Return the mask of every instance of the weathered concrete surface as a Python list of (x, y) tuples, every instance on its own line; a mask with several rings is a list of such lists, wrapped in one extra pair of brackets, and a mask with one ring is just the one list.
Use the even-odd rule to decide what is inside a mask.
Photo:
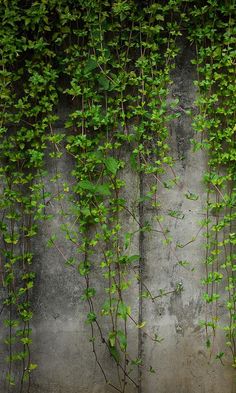
[[(34, 293), (33, 360), (38, 364), (38, 368), (33, 377), (32, 384), (32, 393), (109, 393), (113, 391), (110, 387), (105, 385), (103, 376), (95, 360), (89, 340), (92, 336), (90, 326), (84, 322), (89, 311), (87, 304), (80, 299), (86, 286), (84, 280), (79, 274), (77, 268), (79, 261), (76, 251), (76, 247), (71, 246), (60, 231), (61, 225), (66, 219), (61, 216), (61, 210), (68, 211), (68, 202), (62, 201), (53, 201), (48, 211), (53, 213), (54, 219), (41, 228), (40, 236), (35, 243), (36, 263), (38, 273)], [(104, 300), (104, 289), (107, 285), (103, 279), (99, 265), (103, 258), (102, 253), (96, 249), (96, 254), (92, 258), (94, 262), (93, 272), (91, 276), (91, 285), (97, 289), (95, 307), (100, 308)], [(95, 344), (99, 360), (106, 371), (108, 377), (113, 383), (117, 383), (117, 373), (115, 365), (97, 331)], [(130, 208), (139, 195), (139, 181), (138, 176), (134, 174), (130, 178), (130, 171), (125, 170), (122, 176), (129, 186), (123, 190), (122, 197), (129, 200)], [(53, 170), (62, 174), (59, 184), (59, 188), (64, 181), (71, 182), (70, 175), (71, 165), (70, 161), (60, 159), (59, 166), (55, 169), (49, 164), (51, 171), (50, 175), (54, 175)], [(137, 345), (138, 329), (128, 322), (128, 330), (130, 346), (129, 351), (133, 358), (137, 358)], [(134, 315), (138, 315), (138, 283), (135, 279), (127, 303), (132, 304)], [(129, 214), (124, 214), (122, 231), (137, 231), (137, 225)], [(58, 235), (55, 244), (60, 248), (60, 253), (54, 248), (46, 248), (47, 241), (52, 234)], [(68, 258), (75, 255), (77, 262), (75, 267), (67, 267), (61, 253)], [(131, 254), (138, 254), (138, 234), (133, 238), (132, 249), (127, 251)], [(49, 182), (46, 186), (54, 196), (58, 193), (57, 185)], [(105, 332), (110, 331), (108, 318), (102, 317), (102, 324)], [(129, 392), (134, 393), (134, 389), (130, 385)], [(135, 370), (132, 377), (137, 378)]]
[[(192, 51), (182, 41), (176, 69), (173, 74), (173, 85), (171, 91), (173, 98), (179, 97), (178, 108), (182, 116), (173, 122), (171, 139), (172, 153), (176, 160), (175, 171), (179, 179), (177, 186), (171, 190), (160, 188), (158, 195), (162, 207), (160, 212), (165, 218), (161, 225), (170, 230), (170, 234), (173, 239), (169, 246), (163, 246), (164, 239), (154, 233), (145, 236), (145, 282), (154, 294), (161, 288), (167, 291), (175, 288), (178, 283), (183, 284), (183, 291), (179, 294), (173, 293), (152, 303), (145, 302), (144, 312), (150, 331), (156, 331), (164, 340), (155, 346), (144, 337), (144, 344), (145, 363), (157, 370), (155, 374), (143, 373), (143, 393), (236, 393), (236, 376), (228, 361), (229, 365), (224, 367), (215, 358), (209, 359), (209, 353), (206, 349), (206, 338), (204, 330), (200, 328), (199, 321), (205, 319), (205, 305), (202, 299), (203, 289), (200, 282), (205, 273), (203, 264), (205, 252), (203, 245), (204, 240), (200, 222), (205, 216), (204, 206), (206, 197), (201, 179), (206, 168), (206, 158), (203, 152), (192, 153), (190, 138), (198, 138), (191, 129), (191, 120), (185, 111), (194, 108), (194, 102), (195, 92), (193, 82), (196, 76), (190, 61), (193, 55)], [(222, 350), (225, 340), (223, 336), (215, 341), (215, 352)], [(197, 195), (198, 199), (194, 201), (186, 198), (185, 194), (190, 192)], [(154, 210), (146, 211), (148, 219), (154, 222)], [(179, 218), (168, 216), (170, 210), (178, 211)], [(178, 261), (188, 261), (191, 265), (183, 267), (179, 265)], [(160, 231), (160, 226), (156, 222), (155, 228)]]
[[(173, 239), (169, 245), (163, 245), (164, 236), (160, 233), (152, 231), (145, 234), (143, 245), (144, 269), (143, 274), (144, 282), (155, 297), (162, 288), (167, 292), (175, 289), (180, 282), (183, 286), (183, 291), (159, 298), (153, 302), (149, 299), (143, 299), (143, 317), (146, 322), (145, 331), (151, 334), (157, 333), (164, 340), (159, 343), (154, 343), (145, 335), (141, 338), (145, 365), (142, 370), (142, 393), (236, 393), (234, 370), (229, 366), (223, 366), (213, 358), (210, 363), (208, 353), (205, 346), (205, 333), (199, 326), (199, 321), (204, 318), (205, 307), (202, 301), (202, 287), (199, 280), (204, 276), (204, 253), (202, 233), (199, 222), (204, 216), (205, 193), (201, 179), (206, 166), (206, 159), (202, 152), (192, 153), (190, 140), (193, 136), (190, 119), (184, 111), (193, 106), (195, 94), (193, 83), (195, 76), (190, 60), (194, 53), (182, 42), (182, 50), (178, 59), (177, 67), (173, 74), (174, 83), (171, 89), (172, 98), (179, 97), (181, 117), (171, 125), (171, 140), (172, 152), (176, 160), (175, 171), (180, 180), (172, 190), (159, 187), (157, 197), (161, 202), (161, 209), (157, 211), (145, 205), (143, 221), (152, 222), (156, 230), (160, 232), (160, 227), (154, 216), (162, 214), (166, 217), (162, 225), (164, 229), (168, 228)], [(76, 251), (65, 240), (59, 229), (63, 219), (60, 214), (60, 202), (53, 202), (49, 206), (55, 218), (42, 226), (41, 231), (34, 245), (37, 280), (34, 292), (34, 307), (32, 361), (38, 364), (38, 369), (33, 373), (31, 393), (112, 393), (112, 389), (105, 386), (103, 377), (95, 361), (89, 341), (91, 334), (89, 326), (84, 323), (85, 316), (88, 311), (85, 304), (80, 299), (84, 288), (82, 279), (74, 268), (66, 266), (62, 255), (54, 249), (45, 247), (48, 237), (53, 233), (57, 234), (61, 252), (67, 257), (74, 255)], [(130, 169), (124, 173), (128, 186), (125, 192), (131, 203), (139, 194), (139, 180)], [(99, 356), (112, 380), (116, 377), (116, 372), (104, 344), (98, 339), (96, 343)], [(134, 312), (138, 316), (138, 283), (134, 283), (132, 291), (128, 296)], [(138, 332), (134, 326), (129, 326), (129, 332), (132, 343), (132, 354), (137, 357), (138, 347)], [(60, 161), (59, 171), (64, 175), (62, 181), (70, 179), (71, 162), (67, 159)], [(102, 301), (104, 288), (98, 272), (94, 268), (93, 279), (98, 289), (98, 296)], [(123, 218), (125, 228), (136, 227), (128, 215)], [(182, 219), (168, 216), (169, 210), (182, 211)], [(188, 191), (199, 196), (196, 201), (188, 200), (185, 195)], [(137, 254), (139, 248), (138, 237), (130, 253)], [(52, 183), (46, 184), (52, 193), (57, 193), (57, 186)], [(178, 265), (181, 260), (188, 260), (191, 265), (184, 267)], [(223, 336), (215, 345), (220, 349), (224, 342)], [(133, 389), (129, 387), (126, 393), (134, 393)], [(150, 365), (157, 373), (150, 373)], [(52, 175), (55, 169), (49, 165)], [(177, 244), (185, 245), (181, 249)], [(0, 388), (0, 393), (7, 392)], [(149, 180), (145, 180), (147, 188)], [(195, 241), (188, 243), (195, 237)]]

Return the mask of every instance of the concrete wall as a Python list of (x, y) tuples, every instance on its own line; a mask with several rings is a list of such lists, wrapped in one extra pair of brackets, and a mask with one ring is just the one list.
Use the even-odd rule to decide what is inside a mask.
[[(193, 107), (195, 92), (193, 82), (196, 73), (190, 62), (193, 53), (183, 40), (173, 76), (170, 99), (180, 97), (179, 110), (182, 116), (171, 124), (171, 149), (176, 161), (175, 171), (180, 180), (172, 190), (158, 188), (158, 196), (162, 203), (161, 211), (156, 211), (145, 204), (142, 219), (153, 223), (155, 230), (160, 231), (159, 223), (154, 219), (157, 213), (166, 215), (162, 225), (169, 228), (173, 239), (171, 246), (163, 245), (163, 235), (157, 232), (145, 233), (143, 241), (143, 255), (144, 265), (143, 276), (144, 282), (155, 296), (161, 289), (168, 291), (174, 290), (180, 282), (184, 291), (159, 298), (153, 302), (147, 299), (142, 299), (143, 317), (147, 323), (144, 331), (151, 334), (156, 333), (164, 339), (161, 343), (155, 344), (144, 334), (138, 338), (138, 328), (129, 326), (133, 354), (137, 356), (141, 338), (145, 366), (142, 370), (142, 393), (236, 393), (234, 370), (229, 366), (223, 366), (213, 358), (209, 362), (209, 355), (205, 345), (205, 332), (199, 325), (199, 321), (205, 319), (205, 305), (201, 298), (203, 289), (199, 280), (204, 276), (204, 241), (199, 222), (204, 216), (205, 193), (201, 178), (206, 167), (206, 158), (202, 152), (195, 153), (191, 151), (190, 139), (194, 136), (191, 127), (191, 120), (184, 111)], [(105, 386), (103, 377), (95, 361), (89, 341), (90, 334), (88, 326), (84, 324), (85, 306), (80, 299), (83, 289), (83, 282), (76, 269), (66, 266), (62, 257), (57, 251), (46, 247), (46, 241), (51, 233), (58, 233), (61, 251), (69, 257), (75, 252), (58, 231), (62, 221), (59, 202), (53, 202), (50, 208), (54, 215), (54, 219), (42, 227), (34, 246), (35, 252), (35, 267), (37, 271), (37, 279), (34, 294), (34, 308), (32, 361), (38, 364), (38, 369), (33, 373), (31, 393), (98, 393), (113, 392)], [(130, 205), (139, 193), (139, 180), (130, 169), (123, 172), (127, 182), (126, 194), (130, 199)], [(112, 363), (103, 344), (98, 340), (98, 353), (110, 376), (115, 378)], [(138, 283), (135, 283), (129, 297), (129, 301), (133, 306), (134, 313), (138, 314)], [(59, 169), (68, 181), (71, 165), (69, 158), (61, 160)], [(103, 286), (95, 270), (93, 276), (102, 298)], [(182, 220), (167, 215), (169, 210), (177, 210), (182, 212)], [(185, 196), (189, 191), (200, 196), (196, 201), (189, 200)], [(127, 228), (136, 225), (129, 217), (123, 217)], [(220, 349), (225, 345), (223, 336), (214, 344)], [(139, 253), (138, 237), (134, 243), (133, 254)], [(185, 267), (179, 265), (178, 260), (189, 260), (191, 264)], [(57, 187), (48, 182), (49, 189), (56, 193)], [(144, 187), (148, 187), (148, 179), (144, 178)], [(155, 369), (155, 373), (149, 373), (149, 366)], [(134, 392), (133, 388), (128, 387), (127, 393)], [(188, 242), (198, 234), (196, 241)], [(177, 247), (178, 243), (183, 245), (190, 243), (184, 247)], [(55, 171), (49, 162), (50, 171)]]

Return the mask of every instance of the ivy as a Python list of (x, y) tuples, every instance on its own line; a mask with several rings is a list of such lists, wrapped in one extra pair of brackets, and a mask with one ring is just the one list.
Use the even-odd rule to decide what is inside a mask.
[[(208, 312), (205, 324), (207, 335), (207, 344), (211, 349), (211, 356), (214, 352), (214, 344), (217, 328), (224, 330), (226, 335), (226, 345), (230, 348), (232, 355), (232, 365), (236, 365), (236, 339), (235, 278), (234, 222), (235, 218), (235, 169), (235, 111), (236, 107), (235, 92), (235, 22), (232, 15), (236, 5), (234, 1), (224, 2), (210, 1), (193, 8), (190, 13), (193, 22), (190, 26), (190, 38), (196, 45), (197, 58), (192, 62), (197, 65), (198, 77), (196, 84), (199, 93), (196, 103), (200, 110), (194, 119), (194, 129), (201, 134), (201, 142), (194, 142), (195, 150), (204, 149), (208, 156), (208, 168), (204, 178), (207, 192), (205, 232), (206, 242), (206, 255), (205, 259), (206, 277), (202, 280), (206, 290), (203, 296), (208, 305)], [(227, 322), (222, 319), (218, 308), (223, 305), (228, 315)], [(225, 356), (224, 350), (215, 356), (222, 362)]]
[[(124, 393), (130, 383), (140, 390), (140, 380), (135, 381), (134, 370), (136, 364), (140, 379), (142, 370), (146, 369), (141, 359), (142, 332), (146, 324), (142, 317), (140, 308), (139, 315), (134, 315), (132, 310), (126, 299), (138, 280), (140, 303), (144, 297), (142, 262), (143, 256), (130, 254), (133, 233), (126, 233), (124, 218), (128, 214), (136, 227), (135, 233), (142, 237), (145, 232), (152, 230), (152, 225), (141, 220), (140, 214), (144, 201), (157, 205), (156, 195), (161, 176), (173, 165), (168, 143), (168, 123), (174, 116), (168, 110), (167, 99), (171, 82), (170, 74), (174, 66), (174, 59), (178, 52), (175, 39), (180, 33), (181, 18), (179, 14), (179, 1), (169, 1), (166, 5), (149, 3), (147, 7), (141, 8), (133, 0), (113, 2), (112, 8), (107, 1), (90, 1), (89, 8), (81, 1), (78, 7), (71, 8), (70, 19), (73, 27), (68, 33), (70, 44), (65, 47), (65, 55), (62, 61), (66, 76), (70, 84), (64, 91), (71, 101), (72, 110), (66, 122), (67, 131), (65, 139), (67, 153), (74, 158), (74, 168), (72, 174), (74, 179), (70, 199), (73, 208), (64, 214), (67, 222), (76, 222), (76, 228), (71, 229), (71, 224), (62, 224), (67, 237), (77, 249), (79, 264), (78, 270), (85, 283), (85, 289), (82, 298), (88, 305), (88, 311), (86, 322), (91, 326), (91, 343), (95, 358), (106, 382), (116, 390)], [(118, 383), (108, 380), (107, 373), (97, 352), (99, 337), (107, 349), (117, 369)], [(130, 203), (124, 198), (125, 184), (124, 172), (131, 167), (140, 183), (134, 197), (134, 207), (130, 209)], [(140, 361), (136, 362), (129, 353), (129, 335), (130, 323), (138, 328)], [(104, 291), (96, 289), (93, 284), (94, 270), (104, 284)], [(141, 184), (145, 177), (150, 181), (150, 189), (144, 191)], [(149, 292), (149, 297), (154, 301), (157, 297)], [(155, 337), (149, 337), (156, 343)], [(54, 245), (58, 248), (55, 240)]]
[[(3, 309), (7, 333), (5, 340), (8, 350), (7, 391), (17, 386), (19, 393), (30, 392), (31, 374), (37, 366), (32, 360), (31, 347), (31, 321), (33, 317), (31, 295), (35, 279), (32, 239), (37, 236), (38, 228), (42, 221), (51, 217), (47, 212), (51, 200), (66, 199), (68, 208), (61, 211), (62, 229), (66, 238), (76, 249), (75, 255), (64, 255), (54, 234), (48, 239), (48, 245), (56, 248), (67, 265), (75, 267), (85, 286), (80, 300), (87, 302), (86, 322), (90, 330), (90, 340), (95, 359), (106, 383), (121, 393), (127, 391), (130, 383), (141, 392), (142, 372), (156, 372), (152, 366), (144, 364), (142, 342), (143, 333), (156, 344), (162, 341), (157, 334), (148, 336), (142, 313), (142, 303), (145, 299), (153, 301), (173, 293), (180, 294), (183, 289), (181, 282), (171, 291), (160, 290), (157, 295), (150, 292), (143, 280), (143, 246), (145, 233), (157, 231), (174, 254), (180, 266), (189, 266), (189, 261), (179, 261), (171, 245), (172, 239), (160, 216), (156, 215), (152, 220), (158, 223), (160, 230), (155, 230), (152, 222), (143, 221), (145, 207), (160, 208), (159, 193), (161, 187), (171, 189), (177, 183), (169, 143), (169, 122), (180, 115), (174, 110), (179, 100), (169, 101), (171, 75), (178, 52), (178, 39), (187, 29), (190, 41), (196, 45), (197, 88), (199, 93), (196, 104), (199, 110), (194, 119), (194, 129), (201, 134), (201, 141), (193, 141), (194, 150), (205, 149), (208, 155), (208, 168), (204, 178), (207, 190), (206, 218), (203, 225), (206, 229), (206, 276), (201, 280), (207, 291), (203, 296), (209, 308), (208, 319), (203, 323), (207, 332), (207, 346), (213, 348), (216, 327), (224, 328), (235, 367), (235, 249), (236, 237), (233, 224), (235, 217), (235, 83), (235, 27), (233, 17), (234, 1), (215, 1), (199, 2), (178, 0), (138, 2), (134, 0), (99, 1), (43, 0), (31, 2), (15, 0), (1, 1), (0, 58), (0, 166), (1, 188), (0, 192), (1, 272), (4, 291)], [(97, 351), (100, 340), (105, 347), (117, 372), (117, 378), (110, 380)], [(65, 101), (70, 105), (63, 133), (55, 131), (56, 113), (59, 103)], [(62, 184), (59, 163), (64, 154), (73, 160), (72, 182)], [(45, 190), (46, 164), (50, 160), (56, 171), (50, 180), (57, 186), (57, 195), (51, 195)], [(126, 174), (128, 170), (137, 180), (137, 190), (133, 190), (132, 203), (126, 199)], [(137, 328), (139, 347), (136, 359), (130, 355), (130, 325)], [(139, 314), (129, 305), (129, 294), (138, 284)], [(224, 304), (228, 314), (228, 323), (220, 326), (219, 303)], [(173, 219), (184, 220), (182, 211), (171, 209), (166, 213)], [(184, 196), (193, 202), (200, 197), (188, 191)], [(134, 239), (139, 237), (140, 249), (133, 254)], [(94, 274), (99, 276), (102, 289), (94, 284)], [(220, 351), (215, 357), (223, 363), (225, 351)], [(18, 362), (22, 370), (21, 375), (16, 371)], [(209, 328), (213, 329), (213, 339), (209, 333)], [(127, 219), (131, 224), (127, 231)], [(186, 245), (177, 244), (181, 249)]]
[[(30, 349), (32, 341), (30, 324), (33, 316), (30, 296), (34, 285), (35, 275), (32, 270), (33, 256), (31, 240), (37, 233), (37, 225), (38, 221), (46, 218), (44, 214), (46, 192), (43, 193), (44, 160), (48, 127), (55, 119), (53, 111), (57, 98), (56, 86), (57, 78), (57, 73), (49, 63), (50, 54), (43, 36), (38, 38), (42, 26), (46, 29), (47, 22), (46, 13), (46, 7), (41, 7), (42, 14), (35, 14), (35, 5), (26, 9), (22, 9), (18, 1), (1, 2), (0, 10), (1, 18), (1, 70), (0, 75), (1, 93), (0, 102), (1, 110), (0, 127), (1, 131), (0, 148), (1, 165), (0, 169), (1, 181), (1, 268), (4, 291), (5, 325), (9, 331), (4, 342), (8, 345), (8, 354), (7, 358), (8, 366), (7, 378), (8, 392), (14, 385), (19, 386), (19, 392), (29, 391), (31, 380), (31, 372), (38, 366), (32, 362)], [(21, 375), (13, 363), (21, 363)]]

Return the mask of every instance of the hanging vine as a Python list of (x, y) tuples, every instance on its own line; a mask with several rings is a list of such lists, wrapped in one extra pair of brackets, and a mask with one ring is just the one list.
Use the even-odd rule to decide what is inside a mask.
[[(216, 357), (224, 362), (225, 348), (217, 350), (215, 339), (217, 329), (224, 330), (226, 335), (226, 344), (231, 350), (234, 368), (236, 363), (236, 349), (235, 334), (236, 322), (235, 303), (236, 299), (235, 288), (235, 250), (236, 238), (234, 222), (236, 216), (235, 207), (236, 194), (235, 183), (235, 154), (236, 150), (235, 139), (235, 111), (236, 107), (235, 92), (235, 22), (233, 18), (235, 7), (235, 1), (226, 1), (220, 2), (210, 0), (198, 7), (193, 7), (190, 13), (192, 22), (191, 28), (191, 39), (196, 45), (197, 58), (193, 63), (197, 65), (198, 77), (197, 85), (199, 96), (196, 102), (200, 113), (194, 118), (194, 127), (196, 131), (201, 133), (201, 142), (194, 142), (194, 150), (205, 149), (208, 155), (208, 170), (204, 177), (207, 191), (206, 218), (205, 222), (206, 254), (205, 264), (206, 268), (206, 277), (202, 280), (207, 289), (204, 296), (207, 306), (207, 317), (204, 323), (207, 333), (207, 346), (211, 348), (211, 354), (215, 353)], [(227, 311), (227, 322), (225, 318), (225, 312), (219, 312), (222, 304)]]
[[(55, 234), (48, 240), (48, 244), (56, 248), (67, 263), (77, 268), (84, 281), (83, 300), (87, 302), (87, 322), (90, 327), (90, 341), (96, 361), (107, 384), (122, 393), (132, 384), (141, 393), (143, 372), (155, 372), (153, 367), (143, 362), (143, 336), (147, 336), (154, 342), (160, 342), (158, 335), (148, 335), (142, 313), (144, 297), (153, 301), (162, 296), (183, 290), (180, 284), (172, 291), (151, 293), (145, 284), (143, 277), (145, 266), (143, 247), (146, 233), (153, 231), (153, 222), (144, 221), (144, 211), (149, 206), (160, 208), (159, 193), (161, 187), (171, 188), (177, 181), (169, 146), (169, 123), (178, 113), (171, 114), (170, 107), (175, 107), (178, 102), (168, 103), (171, 74), (178, 51), (177, 40), (187, 26), (191, 40), (196, 46), (199, 96), (197, 100), (199, 112), (194, 121), (194, 128), (202, 134), (202, 141), (193, 143), (195, 149), (206, 149), (208, 153), (208, 171), (205, 178), (207, 188), (206, 251), (206, 276), (202, 283), (206, 285), (207, 319), (204, 323), (208, 335), (207, 344), (214, 351), (216, 327), (223, 327), (235, 363), (235, 235), (233, 222), (235, 218), (235, 100), (234, 96), (235, 60), (235, 26), (233, 20), (234, 1), (221, 1), (209, 0), (199, 5), (192, 1), (174, 0), (163, 1), (107, 0), (46, 0), (35, 1), (3, 0), (0, 5), (1, 24), (0, 33), (0, 95), (1, 219), (1, 263), (0, 267), (4, 299), (1, 311), (8, 331), (5, 342), (8, 347), (7, 392), (15, 387), (19, 393), (30, 392), (31, 372), (37, 367), (31, 356), (31, 321), (33, 316), (31, 294), (35, 279), (32, 240), (37, 234), (39, 222), (48, 218), (48, 201), (55, 198), (69, 198), (68, 210), (62, 210), (63, 228), (66, 237), (75, 247), (76, 257), (62, 253)], [(66, 151), (73, 161), (72, 182), (60, 184), (60, 172), (56, 164)], [(50, 195), (45, 189), (45, 163), (49, 156), (56, 168), (55, 175), (50, 181), (58, 182), (58, 195)], [(70, 109), (63, 134), (55, 129), (57, 105), (64, 100), (68, 101)], [(116, 376), (111, 380), (97, 350), (100, 341), (104, 344), (117, 370)], [(157, 221), (164, 241), (178, 259), (167, 231), (158, 214), (152, 218)], [(132, 173), (136, 183), (131, 202), (126, 200), (125, 193), (130, 186), (125, 180), (127, 172)], [(138, 356), (131, 355), (130, 338), (134, 330), (131, 325), (137, 326)], [(220, 325), (219, 305), (222, 301), (226, 306), (229, 323)], [(130, 308), (129, 297), (132, 292), (137, 292), (138, 312)], [(223, 362), (224, 351), (219, 350), (216, 356)], [(99, 277), (102, 288), (95, 287), (95, 277)], [(138, 235), (139, 251), (133, 252)], [(213, 331), (212, 339), (209, 333), (210, 326)], [(131, 223), (127, 231), (127, 222)]]
[(32, 341), (31, 334), (32, 307), (30, 297), (34, 284), (35, 274), (32, 266), (33, 260), (32, 239), (37, 233), (37, 222), (46, 218), (44, 211), (44, 175), (44, 154), (46, 146), (47, 132), (49, 124), (56, 119), (52, 112), (57, 98), (55, 86), (57, 79), (57, 73), (49, 63), (52, 53), (48, 50), (45, 37), (48, 23), (45, 4), (34, 4), (26, 10), (22, 9), (18, 1), (1, 2), (0, 10), (1, 16), (1, 61), (0, 81), (1, 85), (0, 153), (1, 161), (0, 173), (1, 179), (1, 218), (0, 222), (1, 236), (1, 275), (4, 291), (4, 298), (2, 311), (6, 316), (4, 323), (9, 332), (4, 340), (8, 347), (7, 392), (17, 385), (20, 393), (30, 391), (31, 373), (37, 366), (33, 362), (30, 349)]
[[(143, 221), (143, 202), (158, 206), (157, 188), (163, 184), (160, 178), (173, 163), (169, 153), (167, 124), (174, 117), (168, 113), (167, 103), (168, 87), (171, 82), (170, 74), (177, 51), (176, 38), (180, 33), (179, 1), (171, 1), (164, 5), (154, 2), (143, 8), (132, 1), (113, 2), (112, 8), (109, 2), (90, 1), (89, 7), (82, 0), (79, 5), (70, 10), (71, 29), (69, 33), (71, 44), (66, 47), (63, 63), (71, 85), (64, 92), (72, 97), (71, 105), (75, 107), (66, 124), (69, 134), (66, 138), (66, 149), (74, 159), (75, 165), (72, 175), (76, 181), (72, 189), (72, 209), (67, 215), (74, 224), (63, 224), (66, 236), (76, 247), (80, 258), (79, 271), (85, 282), (85, 289), (82, 297), (88, 304), (87, 320), (91, 328), (91, 343), (93, 352), (107, 384), (120, 392), (125, 392), (128, 383), (133, 384), (141, 392), (141, 370), (148, 368), (143, 363), (142, 352), (143, 329), (145, 325), (142, 315), (142, 297), (147, 297), (153, 300), (159, 297), (151, 293), (143, 282), (143, 264), (142, 245), (144, 232), (152, 230), (152, 225)], [(139, 176), (138, 195), (132, 207), (123, 197), (126, 184), (122, 175), (128, 167)], [(98, 339), (103, 342), (117, 367), (117, 377), (111, 382), (97, 352)], [(138, 356), (134, 359), (129, 353), (129, 329), (130, 323), (135, 325), (139, 331), (138, 338), (139, 343)], [(139, 315), (134, 315), (127, 301), (129, 291), (136, 286), (137, 279), (139, 283)], [(140, 234), (140, 255), (129, 255), (133, 239), (136, 233)], [(137, 228), (132, 232), (127, 232), (123, 223), (128, 214)], [(99, 276), (105, 289), (103, 294), (93, 285), (94, 275)], [(59, 250), (55, 235), (48, 242)], [(147, 190), (144, 176), (152, 178), (151, 184)], [(77, 264), (77, 260), (63, 256), (67, 262)], [(156, 335), (149, 338), (157, 343), (160, 339)], [(138, 378), (135, 377), (135, 367), (138, 367)], [(147, 370), (155, 372), (151, 364)], [(102, 296), (103, 305), (99, 305)]]

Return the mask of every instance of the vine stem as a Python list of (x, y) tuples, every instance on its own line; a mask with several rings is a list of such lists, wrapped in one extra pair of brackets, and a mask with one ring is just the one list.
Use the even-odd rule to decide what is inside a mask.
[[(138, 282), (139, 286), (139, 303), (138, 322), (140, 326), (143, 319), (143, 281), (144, 259), (144, 234), (142, 230), (140, 230), (139, 233), (139, 278)], [(138, 393), (142, 393), (142, 371), (143, 345), (143, 336), (142, 331), (140, 328), (138, 331), (138, 357), (141, 361), (141, 364), (138, 365)], [(143, 202), (139, 202), (139, 218), (140, 228), (144, 227), (144, 207)], [(143, 174), (140, 171), (139, 180), (139, 184), (140, 200), (142, 201), (144, 194)], [(142, 159), (140, 155), (140, 167)]]

